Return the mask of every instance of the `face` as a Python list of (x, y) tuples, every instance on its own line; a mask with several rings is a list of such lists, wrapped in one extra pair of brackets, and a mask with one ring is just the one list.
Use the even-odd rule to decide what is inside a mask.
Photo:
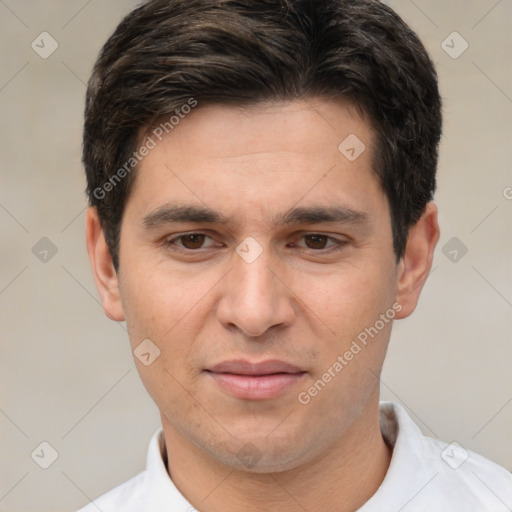
[(393, 250), (389, 205), (372, 169), (373, 131), (348, 104), (312, 99), (306, 102), (290, 102), (246, 108), (200, 105), (164, 137), (141, 161), (122, 221), (118, 280), (119, 298), (103, 293), (104, 308), (113, 319), (126, 319), (133, 351), (145, 354), (136, 364), (146, 388), (161, 411), (163, 425), (219, 461), (234, 467), (243, 467), (245, 454), (253, 458), (252, 471), (284, 470), (312, 460), (357, 426), (378, 403), (378, 381), (394, 317), (404, 316), (400, 289), (407, 264), (397, 264)]

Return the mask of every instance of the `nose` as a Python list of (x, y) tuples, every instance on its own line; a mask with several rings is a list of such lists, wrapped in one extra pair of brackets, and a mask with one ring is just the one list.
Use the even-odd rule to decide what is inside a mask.
[(257, 260), (250, 263), (237, 255), (234, 258), (234, 267), (223, 281), (222, 294), (218, 304), (217, 315), (219, 322), (227, 328), (235, 327), (250, 337), (259, 337), (273, 327), (282, 327), (291, 325), (295, 316), (295, 310), (293, 306), (293, 294), (283, 281), (272, 268), (272, 262), (267, 248)]

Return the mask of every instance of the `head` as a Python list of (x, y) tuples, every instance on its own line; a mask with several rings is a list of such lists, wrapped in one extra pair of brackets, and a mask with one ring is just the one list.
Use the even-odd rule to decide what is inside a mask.
[[(440, 101), (434, 67), (417, 37), (391, 9), (376, 1), (314, 1), (156, 0), (145, 3), (126, 17), (106, 43), (95, 66), (87, 91), (83, 157), (89, 184), (88, 247), (105, 312), (114, 320), (126, 320), (135, 355), (142, 341), (147, 361), (136, 360), (144, 383), (161, 411), (163, 424), (214, 457), (231, 465), (242, 464), (236, 450), (251, 441), (263, 454), (253, 470), (283, 469), (313, 458), (373, 411), (378, 398), (378, 379), (394, 319), (412, 313), (429, 270), (438, 232), (433, 196), (441, 125)], [(225, 382), (216, 364), (241, 359), (254, 363), (278, 359), (298, 369), (279, 392), (249, 396), (241, 383)], [(270, 436), (273, 426), (293, 411), (291, 418)]]

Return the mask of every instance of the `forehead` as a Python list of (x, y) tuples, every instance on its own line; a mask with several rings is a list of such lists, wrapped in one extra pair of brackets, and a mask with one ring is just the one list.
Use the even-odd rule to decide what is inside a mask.
[(167, 138), (170, 145), (186, 146), (190, 151), (180, 157), (199, 157), (205, 154), (209, 157), (240, 156), (255, 153), (274, 153), (285, 151), (307, 154), (324, 150), (329, 146), (334, 149), (350, 134), (356, 135), (368, 145), (372, 142), (373, 135), (370, 123), (362, 117), (360, 109), (348, 101), (344, 100), (333, 101), (320, 98), (309, 98), (304, 100), (288, 101), (270, 101), (247, 105), (199, 104), (186, 115), (163, 117), (159, 124), (144, 133), (159, 142)]
[[(241, 199), (236, 205), (240, 216), (244, 205), (254, 213), (258, 207), (261, 214), (277, 214), (276, 206), (280, 204), (288, 208), (302, 201), (324, 202), (349, 204), (378, 188), (376, 175), (372, 170), (373, 129), (361, 116), (356, 108), (345, 102), (311, 98), (307, 100), (268, 103), (242, 107), (227, 105), (200, 105), (173, 124), (163, 124), (147, 131), (141, 139), (141, 145), (150, 140), (153, 147), (139, 164), (132, 193), (136, 198), (141, 213), (176, 200), (183, 204), (201, 204), (217, 210), (235, 206), (234, 198)], [(361, 211), (363, 204), (358, 204), (354, 208)]]

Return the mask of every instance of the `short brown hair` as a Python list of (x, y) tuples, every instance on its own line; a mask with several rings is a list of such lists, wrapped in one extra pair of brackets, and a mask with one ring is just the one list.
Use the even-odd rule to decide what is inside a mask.
[(151, 0), (131, 12), (119, 25), (103, 47), (89, 82), (86, 100), (83, 151), (89, 201), (97, 210), (117, 270), (120, 228), (123, 212), (136, 171), (136, 162), (127, 168), (125, 164), (134, 158), (142, 131), (166, 116), (176, 115), (189, 102), (247, 105), (268, 100), (292, 100), (314, 96), (349, 99), (368, 117), (377, 135), (373, 167), (388, 198), (392, 223), (394, 249), (398, 259), (404, 253), (409, 228), (416, 223), (434, 194), (439, 141), (441, 133), (441, 106), (436, 73), (424, 47), (415, 34), (393, 10), (376, 0)]

